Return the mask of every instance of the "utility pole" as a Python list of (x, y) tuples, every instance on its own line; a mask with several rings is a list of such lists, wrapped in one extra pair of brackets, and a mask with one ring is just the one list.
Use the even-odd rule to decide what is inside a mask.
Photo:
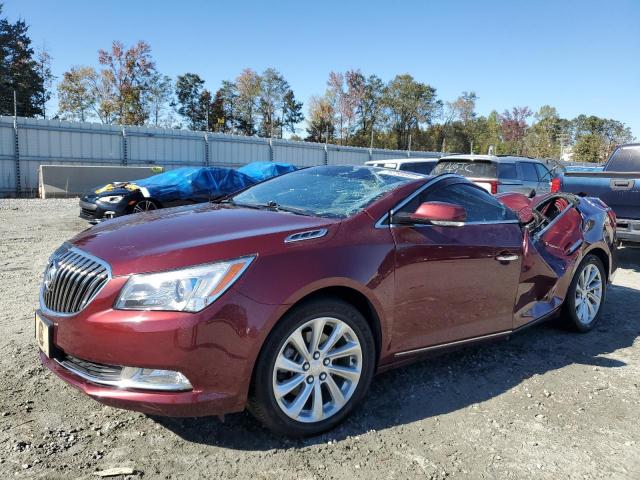
[(408, 141), (408, 146), (407, 157), (410, 157), (411, 151), (411, 146), (412, 138), (410, 133), (409, 132)]

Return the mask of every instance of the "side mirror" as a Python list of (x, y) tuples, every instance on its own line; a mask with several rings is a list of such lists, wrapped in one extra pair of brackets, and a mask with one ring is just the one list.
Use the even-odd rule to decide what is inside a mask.
[(425, 202), (420, 205), (414, 213), (410, 214), (398, 214), (394, 219), (397, 223), (406, 224), (431, 224), (441, 226), (463, 226), (467, 216), (465, 209), (459, 205), (443, 202)]

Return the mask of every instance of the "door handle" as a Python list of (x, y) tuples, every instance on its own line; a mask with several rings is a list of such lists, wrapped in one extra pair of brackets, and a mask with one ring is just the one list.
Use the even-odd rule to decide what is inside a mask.
[(634, 184), (634, 180), (628, 180), (624, 179), (622, 180), (612, 179), (610, 183), (610, 186), (612, 190), (616, 191), (620, 191), (620, 190), (624, 191), (632, 189)]
[(509, 262), (517, 260), (519, 256), (515, 254), (502, 254), (495, 257), (496, 260), (502, 262)]

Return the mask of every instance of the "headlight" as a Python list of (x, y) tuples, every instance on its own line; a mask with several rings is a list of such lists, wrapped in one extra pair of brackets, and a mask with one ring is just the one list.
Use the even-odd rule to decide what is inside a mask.
[(104, 203), (106, 203), (115, 204), (120, 202), (123, 198), (123, 196), (121, 195), (117, 195), (115, 196), (111, 196), (101, 197), (97, 200)]
[(130, 278), (122, 290), (114, 308), (126, 310), (163, 310), (197, 312), (209, 305), (225, 292), (243, 273), (255, 257), (251, 256), (223, 262), (195, 266), (189, 268), (158, 273), (134, 275)]

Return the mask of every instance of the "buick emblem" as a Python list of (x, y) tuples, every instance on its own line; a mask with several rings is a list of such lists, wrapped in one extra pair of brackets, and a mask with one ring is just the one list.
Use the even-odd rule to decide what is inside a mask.
[(48, 268), (45, 274), (43, 283), (46, 291), (49, 291), (58, 271), (59, 267), (59, 263), (57, 261), (53, 261)]

